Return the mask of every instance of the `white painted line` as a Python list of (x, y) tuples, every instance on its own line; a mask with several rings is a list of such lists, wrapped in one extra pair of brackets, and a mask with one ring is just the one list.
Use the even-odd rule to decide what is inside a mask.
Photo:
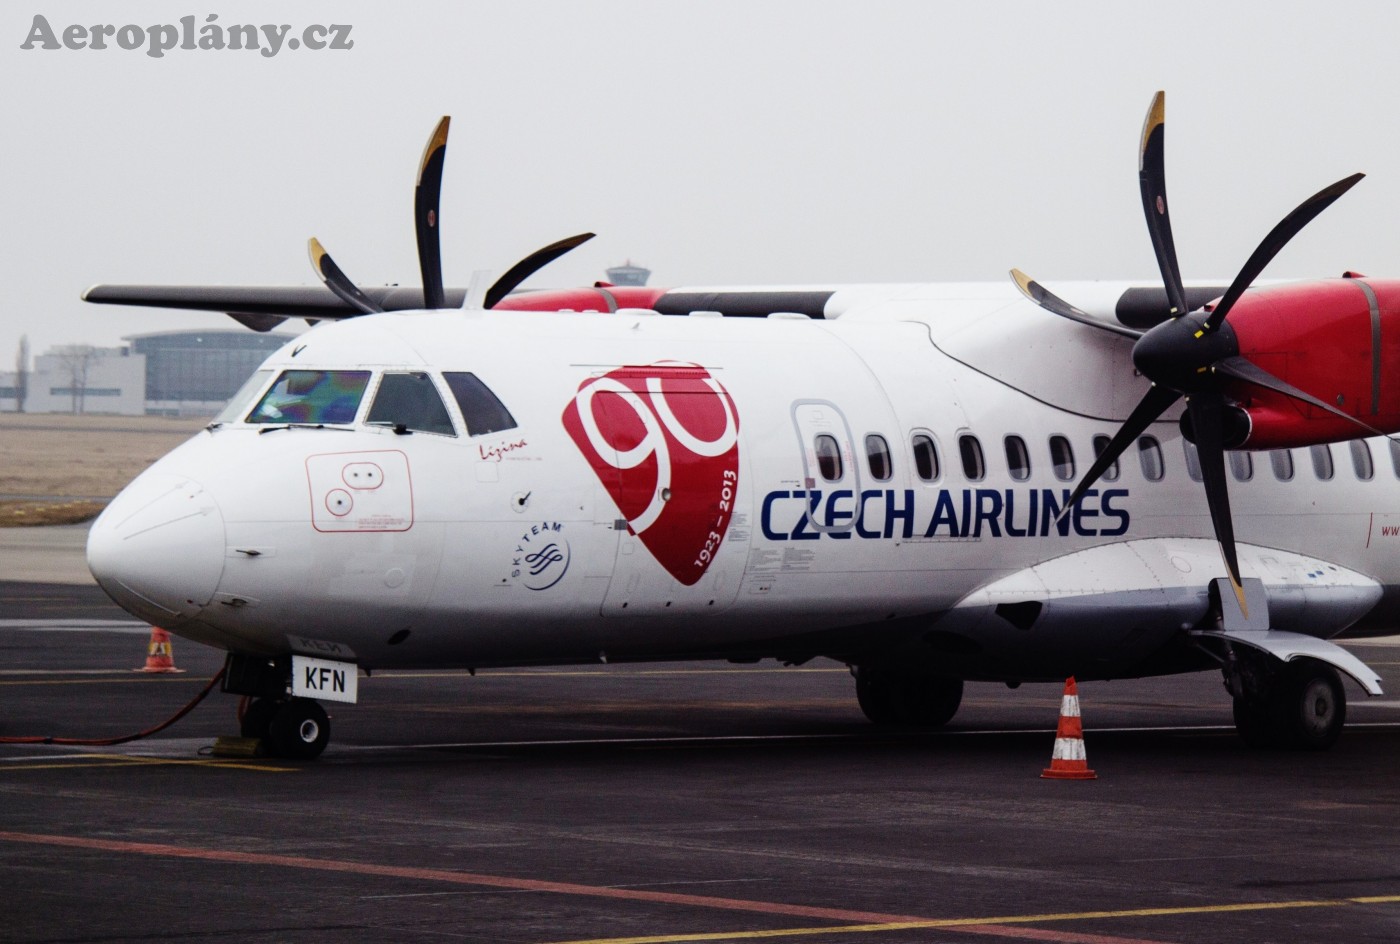
[(122, 634), (143, 635), (149, 634), (152, 628), (149, 624), (137, 621), (88, 619), (0, 619), (0, 631), (9, 630), (47, 632), (102, 632)]

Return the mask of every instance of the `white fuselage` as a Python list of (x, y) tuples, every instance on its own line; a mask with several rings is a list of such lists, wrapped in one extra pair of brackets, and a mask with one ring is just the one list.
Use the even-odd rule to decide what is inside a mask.
[[(91, 532), (90, 564), (101, 584), (122, 606), (170, 630), (236, 652), (275, 654), (320, 648), (368, 667), (531, 664), (662, 658), (846, 658), (905, 652), (965, 677), (1018, 679), (1141, 674), (1192, 667), (1171, 649), (1174, 635), (1207, 612), (1206, 584), (1223, 573), (1200, 485), (1191, 478), (1175, 411), (1148, 432), (1156, 442), (1125, 453), (1115, 479), (1098, 483), (1074, 512), (1055, 520), (1071, 487), (1144, 391), (1128, 359), (1132, 341), (1044, 314), (1007, 287), (947, 286), (838, 292), (827, 320), (450, 311), (377, 315), (320, 325), (273, 356), (224, 421), (162, 458), (114, 501)], [(1372, 477), (1360, 477), (1349, 444), (1329, 448), (1335, 475), (1320, 482), (1308, 450), (1292, 450), (1292, 480), (1280, 481), (1267, 453), (1253, 454), (1252, 479), (1229, 482), (1244, 574), (1277, 591), (1276, 624), (1301, 633), (1330, 637), (1363, 617), (1389, 620), (1400, 577), (1400, 473), (1385, 440), (1372, 440)], [(342, 372), (364, 388), (352, 415), (309, 426), (243, 421), (285, 371)], [(448, 411), (452, 434), (368, 423), (386, 374), (424, 374)], [(515, 425), (476, 435), (444, 376), (472, 373), (507, 409)], [(1060, 617), (1021, 627), (1001, 606), (1031, 599), (1062, 601)]]

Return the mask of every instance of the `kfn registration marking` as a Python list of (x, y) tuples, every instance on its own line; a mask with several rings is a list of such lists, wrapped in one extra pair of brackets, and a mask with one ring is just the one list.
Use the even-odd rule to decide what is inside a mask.
[(357, 699), (357, 687), (358, 675), (357, 666), (352, 663), (330, 661), (295, 655), (293, 659), (293, 696), (314, 698), (322, 700), (354, 703)]

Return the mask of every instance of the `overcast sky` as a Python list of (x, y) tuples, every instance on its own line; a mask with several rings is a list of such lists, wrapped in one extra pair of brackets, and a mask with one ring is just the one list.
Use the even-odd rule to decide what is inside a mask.
[[(1178, 250), (1186, 278), (1229, 278), (1277, 219), (1315, 190), (1358, 169), (1371, 175), (1295, 240), (1267, 276), (1400, 275), (1400, 6), (1388, 3), (1072, 2), (592, 2), (155, 2), (148, 0), (54, 3), (9, 0), (0, 10), (0, 95), (6, 148), (0, 168), (4, 231), (0, 369), (9, 368), (21, 332), (37, 354), (58, 343), (115, 344), (125, 334), (180, 328), (235, 327), (226, 317), (83, 305), (77, 297), (91, 283), (314, 284), (304, 245), (315, 234), (358, 283), (418, 282), (411, 209), (416, 162), (438, 116), (453, 115), (442, 201), (446, 282), (465, 286), (475, 268), (501, 270), (537, 246), (586, 229), (600, 237), (537, 276), (532, 285), (587, 284), (627, 257), (654, 269), (653, 284), (1000, 280), (1013, 264), (1042, 279), (1157, 279), (1136, 189), (1136, 144), (1153, 91), (1168, 91), (1167, 161)], [(67, 26), (181, 24), (291, 24), (290, 37), (315, 24), (349, 24), (353, 50), (172, 50), (155, 59), (143, 49), (21, 49), (39, 14), (61, 40)]]

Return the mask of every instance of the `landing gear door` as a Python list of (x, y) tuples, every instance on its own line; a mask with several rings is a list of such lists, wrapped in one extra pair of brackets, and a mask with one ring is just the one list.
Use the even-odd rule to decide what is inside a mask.
[(843, 508), (855, 503), (852, 515), (841, 514), (834, 520), (815, 520), (810, 510), (804, 512), (806, 528), (813, 532), (850, 532), (861, 516), (860, 497), (862, 493), (859, 466), (856, 460), (850, 427), (841, 409), (829, 400), (801, 400), (793, 403), (792, 414), (802, 462), (803, 485), (809, 496), (824, 492), (828, 496), (821, 501), (809, 500), (808, 508), (823, 506), (829, 509), (836, 508), (838, 499), (849, 499)]

